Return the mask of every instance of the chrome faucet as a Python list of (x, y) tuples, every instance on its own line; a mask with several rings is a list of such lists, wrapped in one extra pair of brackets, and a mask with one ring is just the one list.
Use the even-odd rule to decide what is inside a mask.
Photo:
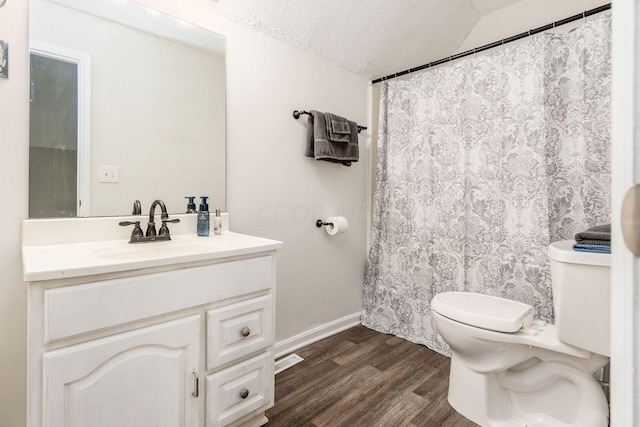
[[(150, 207), (149, 218), (146, 232), (143, 236), (140, 226), (140, 221), (123, 221), (118, 224), (124, 226), (134, 225), (134, 229), (132, 232), (129, 243), (136, 243), (171, 240), (167, 223), (176, 223), (180, 222), (180, 219), (169, 219), (165, 203), (161, 200), (155, 200)], [(160, 206), (161, 210), (161, 217), (162, 225), (156, 234), (155, 219), (155, 210), (156, 206)]]

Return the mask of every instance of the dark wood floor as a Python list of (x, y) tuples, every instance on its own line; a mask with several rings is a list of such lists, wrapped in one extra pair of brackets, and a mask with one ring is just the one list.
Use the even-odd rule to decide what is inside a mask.
[(448, 385), (449, 359), (424, 347), (393, 336), (376, 332), (362, 326), (357, 326), (296, 351), (304, 361), (276, 375), (275, 406), (266, 412), (270, 421), (266, 426), (306, 427), (373, 426), (394, 427), (398, 426), (429, 427), (475, 427), (476, 425), (455, 412), (448, 403), (446, 398)]

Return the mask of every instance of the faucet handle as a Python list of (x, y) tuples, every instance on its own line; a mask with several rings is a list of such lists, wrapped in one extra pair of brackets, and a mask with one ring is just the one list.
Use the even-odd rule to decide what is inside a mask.
[(123, 221), (119, 222), (120, 227), (121, 226), (128, 226), (133, 225), (137, 227), (138, 229), (140, 226), (140, 221)]
[(140, 241), (139, 240), (144, 234), (140, 226), (140, 221), (130, 222), (132, 221), (123, 221), (119, 222), (120, 227), (121, 226), (125, 226), (134, 225), (134, 228), (131, 233), (130, 242)]

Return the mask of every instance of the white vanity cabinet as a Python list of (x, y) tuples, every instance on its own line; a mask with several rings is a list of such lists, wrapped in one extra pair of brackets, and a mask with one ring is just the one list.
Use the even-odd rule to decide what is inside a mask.
[(275, 250), (258, 250), (254, 253), (155, 267), (63, 279), (30, 281), (29, 285), (29, 427), (98, 427), (259, 426), (267, 422), (264, 411), (274, 404), (274, 324)]

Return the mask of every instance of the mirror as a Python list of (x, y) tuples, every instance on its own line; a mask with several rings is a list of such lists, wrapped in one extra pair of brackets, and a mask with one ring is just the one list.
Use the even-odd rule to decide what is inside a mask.
[(30, 0), (31, 89), (30, 98), (30, 218), (129, 215), (136, 199), (141, 201), (144, 216), (154, 199), (163, 199), (170, 213), (186, 212), (187, 196), (209, 196), (210, 209), (226, 210), (225, 87), (225, 41), (222, 35), (182, 22), (129, 0)]

